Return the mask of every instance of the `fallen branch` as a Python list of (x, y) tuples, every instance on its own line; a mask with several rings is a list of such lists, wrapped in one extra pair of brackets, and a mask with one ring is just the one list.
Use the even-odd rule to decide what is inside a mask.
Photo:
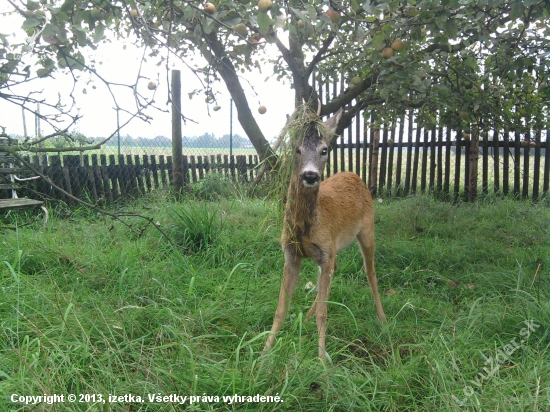
[(4, 225), (0, 226), (0, 230), (4, 229), (11, 230), (17, 230), (20, 228), (25, 227), (31, 225), (36, 222), (37, 222), (40, 217), (40, 215), (37, 215), (34, 219), (22, 224), (17, 225), (13, 226)]

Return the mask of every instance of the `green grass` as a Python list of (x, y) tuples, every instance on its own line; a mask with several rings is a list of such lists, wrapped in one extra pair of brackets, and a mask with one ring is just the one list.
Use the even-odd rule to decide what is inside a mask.
[[(550, 212), (547, 205), (489, 198), (474, 204), (438, 203), (425, 196), (376, 203), (376, 266), (384, 308), (389, 321), (379, 325), (357, 245), (340, 252), (329, 307), (327, 349), (333, 362), (324, 364), (317, 358), (316, 322), (300, 323), (314, 298), (303, 289), (307, 282), (316, 280), (316, 267), (306, 262), (286, 321), (273, 350), (266, 355), (261, 353), (276, 305), (283, 263), (279, 242), (280, 228), (273, 203), (241, 197), (221, 198), (216, 203), (189, 197), (179, 201), (148, 197), (126, 207), (152, 216), (172, 236), (183, 229), (176, 216), (185, 211), (211, 217), (205, 230), (215, 230), (215, 240), (184, 252), (175, 249), (151, 226), (139, 236), (120, 224), (107, 222), (93, 212), (78, 208), (69, 216), (53, 216), (45, 229), (37, 225), (0, 233), (0, 410), (71, 411), (279, 410), (284, 411), (546, 411), (550, 406), (550, 303)], [(9, 402), (11, 395), (73, 394), (140, 395), (144, 403), (85, 403), (25, 406)], [(220, 402), (199, 401), (184, 407), (170, 403), (149, 403), (146, 395), (220, 396)], [(234, 394), (280, 396), (284, 403), (225, 403), (222, 397)], [(494, 357), (514, 339), (518, 346), (490, 377), (482, 368), (490, 368), (484, 357)], [(539, 325), (525, 340), (524, 321), (532, 319)]]

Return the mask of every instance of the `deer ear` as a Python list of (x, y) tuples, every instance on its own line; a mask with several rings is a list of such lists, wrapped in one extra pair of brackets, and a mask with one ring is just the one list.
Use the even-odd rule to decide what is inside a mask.
[(332, 135), (336, 134), (336, 131), (338, 123), (342, 116), (343, 112), (343, 108), (340, 108), (336, 113), (324, 122), (324, 126), (332, 133)]

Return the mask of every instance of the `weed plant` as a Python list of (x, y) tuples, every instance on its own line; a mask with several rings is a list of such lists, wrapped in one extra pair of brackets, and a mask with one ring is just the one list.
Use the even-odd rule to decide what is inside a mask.
[[(191, 196), (177, 202), (169, 197), (145, 198), (130, 207), (141, 208), (170, 233), (183, 228), (181, 244), (198, 246), (193, 250), (173, 247), (151, 226), (139, 237), (120, 224), (106, 222), (93, 213), (74, 211), (68, 216), (53, 215), (46, 229), (36, 225), (0, 233), (0, 411), (176, 411), (258, 411), (547, 411), (550, 404), (550, 278), (550, 212), (547, 205), (507, 200), (485, 200), (471, 204), (440, 203), (424, 196), (376, 203), (376, 266), (387, 323), (379, 324), (359, 251), (355, 244), (340, 253), (330, 298), (327, 349), (331, 359), (326, 365), (318, 359), (316, 322), (302, 323), (314, 295), (305, 291), (306, 282), (316, 280), (316, 269), (311, 262), (305, 262), (289, 315), (271, 353), (261, 352), (271, 324), (279, 292), (283, 261), (279, 243), (280, 231), (273, 203), (257, 199), (221, 198), (214, 204)], [(26, 405), (10, 402), (11, 395), (72, 394), (101, 394), (106, 403), (70, 403)], [(149, 401), (147, 395), (219, 396), (220, 401), (199, 400), (191, 405)], [(279, 396), (284, 402), (224, 402), (222, 396)], [(108, 395), (140, 395), (144, 401), (109, 402)], [(192, 238), (193, 224), (216, 235)], [(505, 359), (500, 353), (513, 341), (518, 345)], [(534, 329), (527, 338), (521, 334), (530, 319)]]
[(222, 229), (222, 223), (218, 215), (218, 210), (209, 207), (205, 204), (197, 204), (193, 205), (189, 205), (174, 209), (171, 216), (175, 226), (171, 229), (172, 237), (178, 244), (188, 251), (194, 252), (198, 252), (206, 249), (213, 245), (217, 242), (219, 234)]

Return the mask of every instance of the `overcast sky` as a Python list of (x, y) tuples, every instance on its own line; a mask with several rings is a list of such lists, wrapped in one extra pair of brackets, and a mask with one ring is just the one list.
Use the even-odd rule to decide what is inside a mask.
[[(284, 85), (276, 80), (271, 71), (271, 67), (266, 67), (261, 74), (256, 72), (241, 75), (253, 86), (254, 90), (243, 80), (242, 82), (252, 110), (266, 137), (270, 140), (278, 134), (286, 120), (286, 114), (291, 114), (293, 107), (293, 93), (288, 82)], [(183, 134), (187, 136), (201, 135), (205, 133), (212, 133), (219, 137), (230, 132), (230, 97), (224, 83), (219, 83), (214, 89), (220, 93), (217, 97), (221, 110), (214, 112), (210, 109), (209, 117), (204, 95), (197, 95), (191, 101), (187, 94), (201, 86), (191, 70), (173, 60), (173, 66), (169, 68), (180, 70), (182, 78), (182, 110), (186, 117), (195, 120), (197, 124), (189, 121), (183, 125)], [(108, 136), (116, 130), (116, 119), (115, 104), (106, 87), (97, 79), (87, 85), (88, 75), (83, 75), (77, 84), (73, 93), (82, 118), (74, 128), (90, 137), (101, 137)], [(147, 89), (148, 80), (159, 81), (155, 96), (156, 105), (168, 113), (163, 113), (153, 109), (148, 110), (147, 114), (153, 118), (149, 123), (136, 119), (122, 129), (121, 134), (136, 137), (154, 137), (158, 135), (171, 136), (171, 115), (167, 104), (168, 96), (166, 66), (156, 66), (156, 60), (151, 59), (142, 68), (141, 75), (147, 77), (140, 80), (139, 89), (144, 96), (152, 96), (153, 92)], [(102, 43), (92, 56), (100, 64), (96, 64), (97, 71), (109, 82), (134, 84), (139, 68), (139, 64), (143, 51), (128, 43), (126, 47), (121, 42)], [(34, 81), (11, 91), (24, 95), (32, 91), (43, 91), (43, 96), (55, 104), (59, 93), (62, 101), (67, 104), (72, 103), (69, 95), (73, 87), (72, 77), (67, 73), (56, 71), (50, 77)], [(23, 118), (21, 108), (0, 99), (0, 125), (7, 126), (6, 133), (23, 135)], [(12, 7), (0, 0), (0, 32), (4, 34), (22, 33), (20, 27), (23, 21), (18, 16), (1, 14)], [(113, 89), (120, 106), (131, 110), (135, 108), (134, 99), (128, 88), (118, 87)], [(233, 134), (245, 135), (238, 122), (236, 108), (233, 109)], [(26, 113), (27, 130), (29, 135), (34, 135), (34, 116)], [(267, 113), (261, 115), (256, 111), (260, 104), (267, 106)], [(46, 134), (52, 131), (42, 122), (42, 133)], [(9, 36), (9, 42), (14, 41), (15, 37)], [(30, 72), (35, 75), (36, 68)]]

